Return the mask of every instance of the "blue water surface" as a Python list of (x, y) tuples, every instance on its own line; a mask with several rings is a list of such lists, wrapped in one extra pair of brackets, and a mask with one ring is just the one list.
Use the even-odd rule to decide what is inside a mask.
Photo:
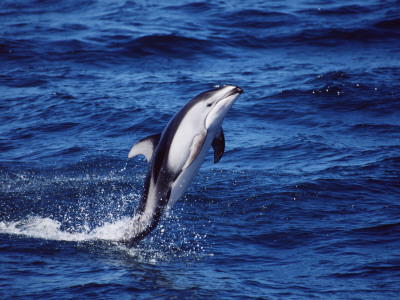
[[(59, 299), (83, 297), (89, 299), (152, 299), (157, 298), (186, 299), (395, 299), (400, 297), (400, 6), (399, 0), (305, 1), (191, 1), (3, 0), (0, 6), (0, 298)], [(143, 158), (127, 159), (127, 154), (134, 143), (143, 137), (160, 132), (175, 113), (188, 101), (199, 93), (221, 84), (239, 85), (244, 90), (223, 123), (226, 142), (225, 154), (218, 164), (214, 164), (211, 150), (188, 192), (163, 219), (155, 231), (136, 247), (129, 248), (113, 241), (123, 234), (138, 203), (147, 165)]]

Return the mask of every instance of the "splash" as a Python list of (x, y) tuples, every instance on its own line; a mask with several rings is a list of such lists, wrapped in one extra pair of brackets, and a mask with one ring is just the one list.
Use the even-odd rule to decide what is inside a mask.
[(80, 226), (79, 229), (63, 229), (63, 223), (49, 217), (29, 216), (17, 221), (0, 221), (0, 234), (6, 234), (37, 239), (50, 240), (64, 242), (75, 242), (79, 243), (92, 242), (106, 242), (109, 247), (109, 242), (115, 246), (112, 248), (125, 256), (138, 261), (153, 264), (176, 260), (188, 263), (204, 258), (206, 249), (204, 242), (206, 234), (202, 235), (197, 233), (193, 233), (190, 229), (183, 226), (176, 215), (169, 215), (162, 220), (160, 227), (153, 232), (152, 236), (147, 238), (141, 243), (134, 247), (129, 247), (118, 242), (123, 236), (127, 227), (131, 225), (132, 221), (131, 217), (125, 217), (113, 222), (106, 222), (100, 226), (91, 229), (88, 225)]
[[(62, 169), (32, 171), (20, 170), (17, 173), (8, 168), (1, 173), (4, 184), (0, 186), (0, 235), (4, 234), (17, 237), (42, 240), (77, 243), (75, 246), (91, 251), (117, 255), (124, 263), (137, 262), (143, 262), (153, 264), (175, 261), (191, 262), (204, 257), (207, 246), (205, 239), (199, 232), (203, 232), (203, 228), (193, 230), (196, 226), (187, 227), (186, 211), (183, 206), (177, 206), (161, 220), (159, 227), (154, 230), (150, 236), (134, 247), (130, 247), (118, 242), (124, 235), (127, 229), (133, 228), (134, 210), (137, 206), (140, 195), (136, 187), (140, 185), (143, 179), (143, 174), (138, 175), (133, 171), (127, 173), (127, 162), (123, 165), (107, 165), (106, 170), (104, 163), (96, 161), (85, 164)], [(8, 197), (15, 201), (7, 201)]]
[(77, 242), (98, 240), (117, 241), (122, 238), (129, 221), (128, 217), (124, 218), (112, 223), (107, 222), (100, 226), (93, 229), (90, 229), (87, 225), (82, 227), (81, 230), (75, 232), (62, 230), (62, 223), (47, 217), (31, 216), (25, 219), (7, 222), (5, 221), (0, 221), (0, 233), (17, 235), (50, 240), (65, 241), (73, 241)]

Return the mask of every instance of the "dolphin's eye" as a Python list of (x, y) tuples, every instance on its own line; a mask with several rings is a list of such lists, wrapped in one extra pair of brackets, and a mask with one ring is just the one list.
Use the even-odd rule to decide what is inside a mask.
[(211, 107), (212, 105), (212, 103), (208, 103), (207, 106), (207, 107)]

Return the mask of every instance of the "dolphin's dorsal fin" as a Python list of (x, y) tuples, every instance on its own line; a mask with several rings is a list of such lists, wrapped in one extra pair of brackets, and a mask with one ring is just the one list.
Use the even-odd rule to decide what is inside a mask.
[(224, 153), (225, 145), (225, 140), (223, 131), (221, 127), (214, 138), (212, 144), (212, 146), (214, 150), (214, 163), (216, 163), (220, 160)]
[(138, 155), (144, 155), (146, 158), (148, 162), (150, 162), (153, 155), (154, 151), (158, 144), (161, 136), (161, 133), (153, 135), (144, 138), (138, 141), (131, 149), (128, 155), (128, 159), (132, 158)]

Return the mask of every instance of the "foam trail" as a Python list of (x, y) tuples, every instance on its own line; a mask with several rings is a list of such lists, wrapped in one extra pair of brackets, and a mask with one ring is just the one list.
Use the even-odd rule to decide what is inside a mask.
[(125, 218), (112, 223), (106, 223), (98, 227), (91, 230), (87, 227), (83, 228), (83, 232), (69, 232), (61, 230), (61, 224), (59, 221), (48, 218), (44, 218), (36, 216), (32, 216), (22, 220), (9, 222), (1, 221), (0, 224), (0, 233), (18, 235), (49, 240), (68, 241), (79, 241), (101, 240), (116, 241), (122, 238), (123, 235), (129, 221), (129, 218)]

